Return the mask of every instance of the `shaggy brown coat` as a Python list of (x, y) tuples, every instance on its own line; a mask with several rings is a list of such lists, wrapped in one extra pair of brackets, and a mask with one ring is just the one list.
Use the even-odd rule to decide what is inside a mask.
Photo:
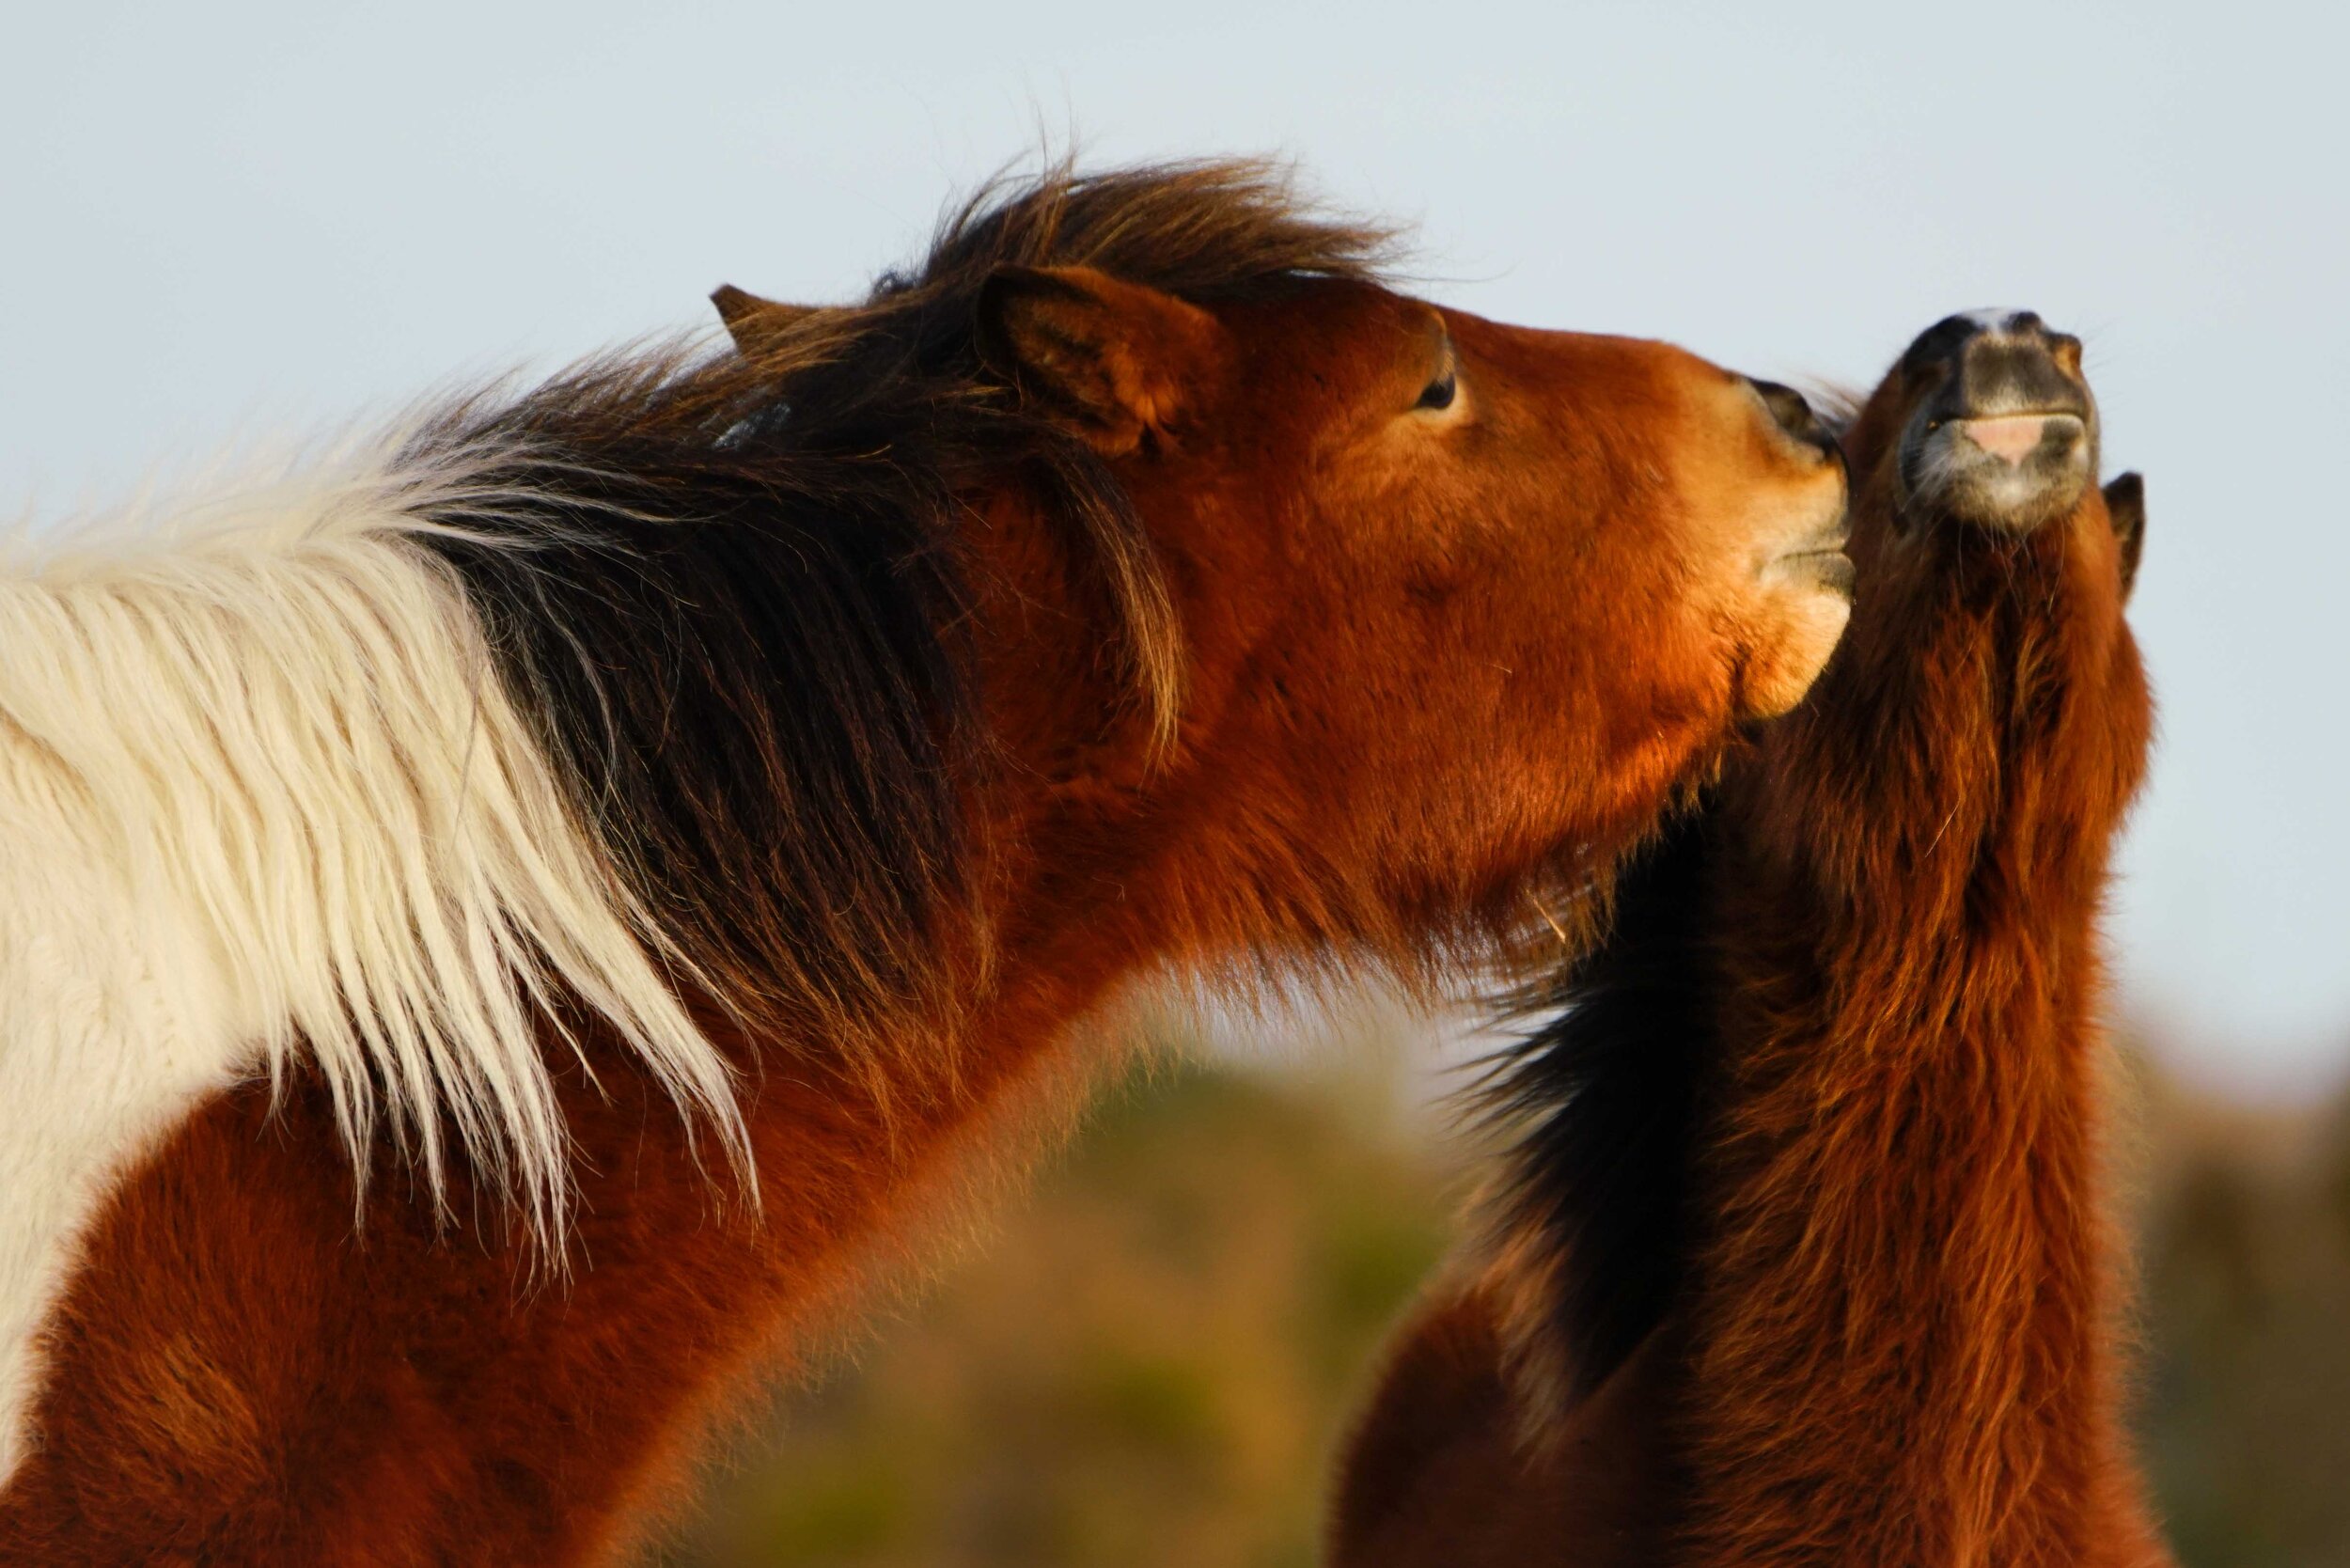
[[(1333, 1561), (1343, 1568), (1540, 1563), (1690, 1568), (2148, 1568), (2168, 1560), (2150, 1522), (2121, 1411), (2121, 1289), (2101, 1179), (2100, 908), (2114, 833), (2141, 776), (2152, 724), (2147, 686), (2123, 611), (2143, 533), (2138, 478), (2064, 486), (2055, 518), (1954, 512), (1919, 490), (1963, 343), (1982, 323), (1957, 317), (1916, 344), (1850, 424), (1857, 602), (1850, 634), (1808, 701), (1733, 757), (1703, 814), (1675, 829), (1622, 879), (1613, 934), (1542, 1001), (1573, 1004), (1503, 1070), (1501, 1107), (1528, 1125), (1496, 1187), (1494, 1247), (1463, 1280), (1438, 1289), (1404, 1332), (1348, 1459), (1335, 1514)], [(2020, 317), (2050, 364), (2076, 383), (2079, 345)]]

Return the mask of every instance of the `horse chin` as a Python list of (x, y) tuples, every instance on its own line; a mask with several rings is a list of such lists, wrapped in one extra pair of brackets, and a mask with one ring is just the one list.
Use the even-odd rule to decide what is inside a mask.
[(1761, 624), (1765, 633), (1754, 640), (1738, 669), (1733, 687), (1733, 706), (1742, 721), (1774, 718), (1797, 706), (1823, 671), (1846, 629), (1852, 612), (1854, 570), (1851, 560), (1838, 550), (1790, 557), (1775, 564), (1766, 574)]

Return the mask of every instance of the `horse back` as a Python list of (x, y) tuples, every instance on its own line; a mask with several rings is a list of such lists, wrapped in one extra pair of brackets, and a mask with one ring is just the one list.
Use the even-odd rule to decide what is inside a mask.
[(1413, 1312), (1388, 1349), (1383, 1380), (1341, 1462), (1326, 1554), (1330, 1568), (1516, 1568), (1532, 1561), (1572, 1568), (1643, 1568), (1656, 1561), (1670, 1488), (1670, 1468), (1657, 1405), (1667, 1390), (1669, 1356), (1662, 1336), (1653, 1336), (1561, 1420), (1545, 1409), (1539, 1426), (1511, 1371), (1499, 1290), (1487, 1278), (1442, 1284)]

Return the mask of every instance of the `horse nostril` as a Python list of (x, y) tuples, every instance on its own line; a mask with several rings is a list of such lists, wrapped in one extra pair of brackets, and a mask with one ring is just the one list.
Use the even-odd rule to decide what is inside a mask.
[(2077, 448), (2084, 436), (2084, 423), (2077, 416), (2060, 413), (1965, 417), (1951, 423), (1977, 448), (2014, 468), (2046, 449), (2060, 455)]
[(1793, 440), (1825, 456), (1833, 456), (1837, 451), (1836, 442), (1802, 395), (1784, 384), (1749, 378), (1749, 382), (1778, 428)]

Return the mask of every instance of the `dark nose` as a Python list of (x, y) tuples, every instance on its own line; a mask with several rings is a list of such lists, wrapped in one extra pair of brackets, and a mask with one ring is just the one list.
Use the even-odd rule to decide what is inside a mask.
[(1950, 317), (1919, 337), (1904, 359), (1913, 374), (1938, 377), (1940, 384), (1928, 401), (1928, 416), (1939, 421), (2027, 416), (2068, 416), (2086, 422), (2092, 406), (2081, 370), (2081, 344), (2077, 337), (2052, 330), (2032, 311), (1979, 311)]
[(1753, 378), (1747, 379), (1780, 430), (1798, 444), (1811, 448), (1825, 456), (1839, 456), (1837, 442), (1800, 393), (1783, 384)]

